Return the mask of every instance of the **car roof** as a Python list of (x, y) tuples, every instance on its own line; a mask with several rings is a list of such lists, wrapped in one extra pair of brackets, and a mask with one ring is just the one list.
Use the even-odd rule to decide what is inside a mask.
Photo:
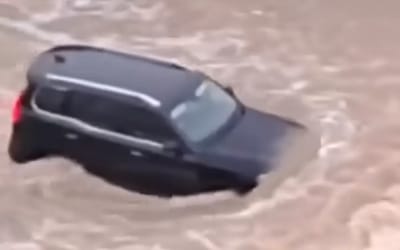
[(190, 70), (176, 64), (142, 56), (124, 53), (97, 47), (82, 45), (64, 45), (54, 47), (40, 54), (33, 62), (28, 71), (28, 82), (40, 85), (51, 85), (55, 82), (63, 84), (72, 88), (90, 87), (98, 91), (111, 92), (138, 97), (143, 101), (151, 105), (168, 112), (176, 105), (193, 94), (195, 90), (200, 84), (205, 75), (199, 72)]

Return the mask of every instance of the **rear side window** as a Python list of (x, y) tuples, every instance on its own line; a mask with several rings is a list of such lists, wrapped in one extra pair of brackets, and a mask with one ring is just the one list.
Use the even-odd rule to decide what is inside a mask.
[(67, 91), (62, 89), (55, 88), (49, 87), (40, 87), (36, 93), (35, 96), (35, 102), (38, 107), (39, 108), (46, 111), (59, 114), (64, 114), (64, 103)]
[(75, 92), (68, 96), (66, 112), (70, 116), (85, 122), (94, 126), (120, 133), (146, 139), (161, 141), (175, 136), (173, 131), (160, 116), (142, 107), (138, 107), (132, 104), (121, 101), (117, 99), (106, 97), (100, 97), (96, 95), (82, 92)]

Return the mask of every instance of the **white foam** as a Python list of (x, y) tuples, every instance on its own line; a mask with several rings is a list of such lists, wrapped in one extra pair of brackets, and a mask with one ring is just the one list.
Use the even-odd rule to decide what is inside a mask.
[(223, 249), (219, 247), (209, 239), (205, 236), (198, 232), (193, 230), (187, 230), (186, 232), (186, 236), (191, 239), (198, 242), (199, 243), (206, 249), (209, 250), (219, 250)]
[(93, 0), (74, 0), (72, 4), (74, 6), (72, 7), (79, 8), (88, 7), (92, 4)]

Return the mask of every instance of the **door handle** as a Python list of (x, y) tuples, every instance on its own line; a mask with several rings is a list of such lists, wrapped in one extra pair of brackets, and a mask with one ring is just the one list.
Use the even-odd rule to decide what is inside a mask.
[(143, 157), (144, 156), (142, 152), (135, 150), (131, 150), (130, 153), (130, 155), (138, 157)]
[(66, 133), (65, 136), (66, 139), (71, 140), (76, 140), (80, 137), (76, 134), (74, 133)]

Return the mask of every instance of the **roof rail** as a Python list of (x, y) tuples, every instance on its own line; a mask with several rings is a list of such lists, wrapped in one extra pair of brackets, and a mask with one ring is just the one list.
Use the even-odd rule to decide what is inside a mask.
[(146, 94), (118, 87), (106, 85), (101, 83), (87, 80), (60, 75), (51, 73), (47, 73), (45, 77), (49, 80), (60, 81), (72, 84), (83, 86), (100, 90), (107, 91), (122, 95), (129, 96), (141, 99), (144, 102), (154, 107), (158, 107), (162, 105), (161, 104), (160, 101)]

